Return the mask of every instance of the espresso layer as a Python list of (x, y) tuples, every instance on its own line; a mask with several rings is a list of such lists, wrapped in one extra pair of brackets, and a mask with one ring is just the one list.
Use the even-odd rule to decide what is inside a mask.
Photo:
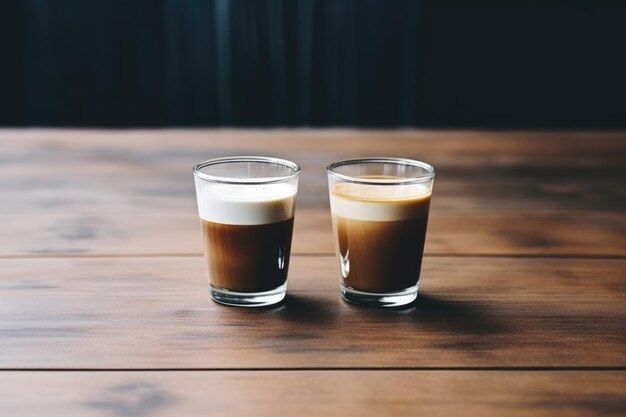
[(216, 287), (239, 292), (260, 292), (272, 290), (284, 284), (287, 278), (293, 227), (293, 217), (286, 220), (274, 223), (255, 225), (234, 225), (218, 223), (202, 220), (205, 256), (211, 284)]
[(377, 222), (358, 220), (337, 216), (332, 216), (336, 231), (341, 274), (344, 285), (360, 291), (382, 293), (400, 291), (415, 285), (419, 281), (428, 216), (423, 216), (405, 220)]

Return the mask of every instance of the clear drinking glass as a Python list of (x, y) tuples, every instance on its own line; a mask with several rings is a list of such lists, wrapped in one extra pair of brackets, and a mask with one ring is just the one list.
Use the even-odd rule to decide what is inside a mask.
[(240, 306), (264, 306), (278, 303), (285, 297), (299, 175), (301, 168), (296, 164), (286, 160), (268, 157), (244, 156), (212, 159), (198, 164), (193, 168), (199, 216), (201, 220), (211, 299), (219, 303)]
[(346, 160), (331, 164), (327, 169), (332, 220), (340, 275), (340, 291), (345, 300), (357, 304), (384, 307), (395, 307), (408, 304), (416, 300), (432, 190), (435, 173), (434, 168), (426, 163), (408, 159), (394, 158), (368, 158)]

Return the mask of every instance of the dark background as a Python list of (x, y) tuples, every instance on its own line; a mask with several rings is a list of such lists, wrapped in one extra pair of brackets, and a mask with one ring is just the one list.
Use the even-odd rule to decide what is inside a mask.
[(0, 2), (0, 125), (9, 126), (372, 126), (579, 128), (613, 128), (626, 126), (626, 1), (525, 1), (279, 0), (265, 1), (243, 0), (36, 0), (6, 1)]

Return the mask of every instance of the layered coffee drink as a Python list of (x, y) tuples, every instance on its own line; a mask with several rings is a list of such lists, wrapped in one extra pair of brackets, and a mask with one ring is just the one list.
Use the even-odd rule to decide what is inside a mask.
[[(376, 293), (384, 293), (401, 291), (415, 285), (419, 279), (429, 210), (431, 193), (427, 187), (421, 184), (397, 187), (392, 186), (386, 187), (364, 184), (344, 182), (335, 184), (330, 194), (332, 217), (343, 284), (348, 287), (360, 291)], [(393, 177), (376, 177), (390, 179)]]
[(284, 299), (286, 293), (297, 189), (300, 167), (293, 162), (277, 158), (258, 156), (239, 156), (212, 159), (196, 165), (193, 169), (199, 215), (202, 226), (205, 259), (207, 267), (210, 295), (214, 301), (224, 304), (245, 307), (256, 307), (273, 305)]
[(212, 186), (210, 192), (199, 201), (199, 207), (202, 224), (205, 257), (211, 286), (236, 292), (255, 293), (273, 290), (283, 285), (287, 277), (293, 227), (296, 189), (288, 184), (276, 184), (265, 187), (220, 184)]

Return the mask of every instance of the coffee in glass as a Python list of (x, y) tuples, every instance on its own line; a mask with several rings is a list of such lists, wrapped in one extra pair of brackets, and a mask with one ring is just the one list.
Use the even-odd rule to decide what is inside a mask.
[(393, 307), (407, 304), (416, 299), (417, 295), (434, 175), (434, 168), (428, 164), (414, 160), (395, 158), (369, 158), (341, 161), (330, 165), (327, 170), (332, 218), (340, 276), (340, 285), (343, 298), (352, 303), (384, 307)]
[(202, 225), (205, 257), (209, 279), (211, 297), (219, 303), (241, 306), (264, 306), (280, 302), (285, 296), (294, 218), (296, 196), (300, 167), (292, 162), (276, 158), (260, 157), (231, 157), (214, 159), (200, 163), (194, 168), (197, 202)]

